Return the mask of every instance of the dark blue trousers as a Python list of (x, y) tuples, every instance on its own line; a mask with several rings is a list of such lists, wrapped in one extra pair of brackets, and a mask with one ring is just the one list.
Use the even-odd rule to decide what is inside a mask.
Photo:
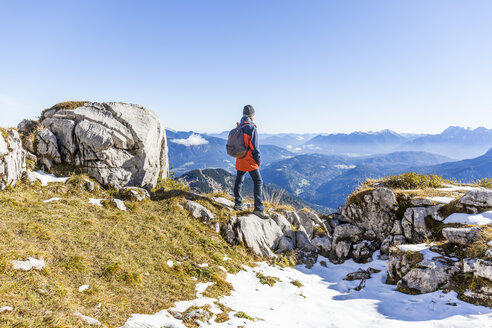
[[(254, 202), (255, 210), (264, 211), (263, 198), (262, 187), (263, 183), (261, 175), (259, 170), (254, 170), (249, 172), (254, 184)], [(246, 172), (242, 171), (237, 171), (237, 173), (234, 190), (235, 201), (235, 205), (240, 206), (242, 205), (242, 193), (241, 193), (244, 180)]]

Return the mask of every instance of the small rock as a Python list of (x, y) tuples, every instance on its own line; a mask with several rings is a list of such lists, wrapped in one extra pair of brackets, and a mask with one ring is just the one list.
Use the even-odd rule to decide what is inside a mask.
[(464, 205), (477, 207), (482, 208), (488, 208), (492, 207), (492, 190), (488, 189), (474, 189), (476, 190), (471, 190), (467, 192), (464, 196), (459, 199), (459, 203)]
[(433, 204), (434, 203), (430, 200), (425, 198), (417, 198), (415, 199), (411, 199), (410, 203), (411, 201), (412, 206), (418, 207), (425, 206), (432, 206)]
[(215, 218), (214, 214), (209, 210), (203, 206), (202, 205), (190, 200), (186, 200), (185, 204), (185, 208), (189, 211), (194, 218), (204, 220), (202, 221), (208, 222), (211, 220)]
[(171, 268), (174, 266), (174, 262), (172, 260), (168, 260), (167, 263), (167, 265)]
[(481, 228), (471, 227), (469, 228), (446, 228), (442, 229), (442, 233), (444, 237), (448, 242), (463, 245), (467, 245), (472, 243), (480, 238), (480, 234)]
[(363, 268), (359, 268), (357, 271), (347, 274), (347, 277), (346, 275), (345, 280), (351, 281), (356, 280), (370, 279), (371, 278), (371, 274), (367, 271), (362, 269)]
[(94, 182), (87, 179), (85, 181), (85, 186), (88, 191), (91, 192), (95, 190), (95, 184)]
[(216, 197), (212, 198), (212, 200), (221, 205), (227, 208), (232, 209), (234, 206), (234, 202), (226, 198), (222, 197)]
[(150, 199), (150, 195), (148, 191), (146, 189), (137, 187), (124, 187), (120, 192), (123, 196), (129, 199), (136, 201), (142, 201), (145, 199)]
[(118, 209), (123, 211), (127, 211), (127, 208), (125, 204), (122, 200), (114, 198), (112, 200), (111, 198), (111, 203)]
[(208, 312), (202, 309), (196, 309), (198, 310), (194, 310), (188, 313), (183, 317), (183, 321), (194, 322), (195, 320), (206, 321), (208, 320), (210, 316)]
[(490, 259), (492, 259), (492, 249), (488, 249), (485, 253), (485, 256)]

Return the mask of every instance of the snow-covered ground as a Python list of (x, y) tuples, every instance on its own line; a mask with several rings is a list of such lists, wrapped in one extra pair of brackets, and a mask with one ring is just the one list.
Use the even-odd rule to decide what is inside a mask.
[(492, 211), (488, 211), (482, 213), (476, 214), (454, 213), (447, 217), (443, 222), (446, 224), (455, 223), (473, 225), (485, 225), (492, 224)]
[[(339, 265), (333, 264), (323, 257), (319, 257), (318, 262), (310, 269), (303, 265), (292, 268), (282, 268), (261, 263), (256, 268), (248, 268), (234, 275), (228, 274), (227, 279), (235, 288), (230, 296), (222, 297), (217, 301), (234, 310), (229, 314), (230, 320), (223, 323), (214, 323), (214, 316), (206, 323), (200, 323), (201, 327), (255, 327), (330, 328), (341, 327), (345, 328), (368, 327), (386, 328), (403, 327), (437, 327), (441, 328), (492, 327), (492, 310), (460, 301), (454, 292), (446, 294), (439, 292), (422, 295), (407, 295), (395, 291), (395, 286), (385, 284), (386, 274), (386, 261), (376, 260), (368, 264), (357, 264), (351, 260)], [(124, 328), (185, 327), (181, 320), (175, 319), (166, 309), (154, 315), (134, 315), (125, 323)], [(210, 305), (213, 314), (222, 313), (215, 303), (216, 299), (206, 298), (201, 295), (207, 284), (197, 284), (197, 299), (192, 301), (178, 302), (171, 311), (183, 312), (191, 306), (199, 306)], [(370, 267), (381, 270), (366, 281), (366, 286), (359, 291), (354, 290), (361, 282), (343, 280), (347, 274), (361, 268), (366, 269)], [(257, 272), (281, 279), (272, 287), (261, 284), (256, 276)], [(234, 315), (242, 311), (254, 320), (239, 318)], [(303, 286), (299, 288), (290, 282), (298, 280)]]

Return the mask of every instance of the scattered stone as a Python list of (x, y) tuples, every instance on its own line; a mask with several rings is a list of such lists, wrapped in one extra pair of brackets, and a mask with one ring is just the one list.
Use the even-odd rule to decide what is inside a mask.
[(280, 253), (287, 252), (294, 250), (295, 246), (295, 239), (283, 235), (279, 242), (277, 251)]
[(234, 202), (226, 198), (222, 197), (216, 197), (212, 198), (212, 200), (221, 205), (229, 209), (235, 208), (234, 207)]
[(345, 280), (351, 281), (356, 280), (363, 280), (370, 279), (371, 277), (371, 273), (361, 268), (360, 267), (357, 271), (347, 274), (347, 277), (346, 275)]
[(195, 320), (199, 320), (203, 322), (207, 321), (209, 319), (210, 315), (206, 310), (202, 309), (198, 309), (189, 312), (183, 317), (183, 321), (188, 322), (194, 322)]
[(103, 201), (106, 199), (97, 199), (89, 198), (89, 204), (92, 204), (93, 205), (102, 207), (103, 205)]
[(93, 181), (86, 179), (85, 182), (85, 186), (87, 190), (87, 191), (91, 192), (95, 190), (95, 183)]
[(148, 191), (145, 189), (137, 187), (125, 187), (119, 192), (126, 198), (136, 201), (142, 201), (146, 199), (150, 199), (150, 195)]
[(45, 268), (45, 263), (42, 259), (40, 260), (30, 257), (25, 261), (20, 261), (16, 260), (12, 261), (13, 269), (18, 270), (29, 271), (33, 269), (37, 270), (41, 270)]
[(196, 219), (200, 219), (205, 222), (209, 222), (211, 220), (215, 218), (214, 214), (209, 210), (200, 204), (190, 200), (186, 200), (184, 205), (187, 210), (190, 211), (191, 215)]
[(112, 200), (111, 198), (111, 203), (118, 209), (122, 211), (127, 211), (127, 208), (125, 204), (122, 200), (114, 198)]
[(366, 263), (372, 261), (372, 256), (375, 251), (377, 248), (377, 244), (374, 243), (370, 241), (364, 240), (364, 241), (357, 243), (352, 251), (352, 257), (356, 263)]
[(78, 317), (84, 322), (89, 325), (100, 326), (101, 324), (102, 323), (98, 320), (94, 318), (87, 316), (84, 315), (79, 312), (74, 312), (74, 315)]
[(492, 259), (492, 249), (488, 249), (485, 253), (485, 256), (490, 259)]
[(472, 243), (480, 238), (480, 233), (481, 229), (474, 227), (467, 228), (446, 228), (442, 229), (442, 233), (444, 237), (448, 242), (458, 244), (464, 245), (468, 245)]

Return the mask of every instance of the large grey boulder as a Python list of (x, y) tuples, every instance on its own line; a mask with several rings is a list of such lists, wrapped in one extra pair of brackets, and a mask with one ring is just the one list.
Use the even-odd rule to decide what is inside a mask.
[(431, 229), (427, 226), (426, 221), (426, 217), (436, 221), (442, 221), (443, 219), (439, 213), (439, 209), (444, 205), (435, 205), (437, 206), (419, 207), (411, 207), (406, 209), (404, 216), (401, 223), (403, 230), (403, 234), (410, 242), (415, 243), (422, 242), (432, 237), (433, 233)]
[(272, 220), (265, 220), (260, 218), (252, 214), (245, 217), (238, 217), (234, 225), (236, 239), (239, 244), (243, 244), (257, 254), (262, 256), (275, 257), (273, 251), (277, 249), (283, 234), (278, 225)]
[(14, 129), (0, 129), (0, 189), (4, 189), (7, 187), (13, 187), (19, 182), (26, 169), (26, 152), (22, 147), (22, 143), (18, 132)]
[(492, 208), (492, 190), (488, 189), (475, 189), (469, 191), (463, 196), (459, 200), (458, 202), (463, 205), (476, 207), (481, 208)]
[(467, 228), (446, 228), (442, 229), (442, 233), (444, 237), (448, 242), (463, 245), (467, 245), (472, 243), (480, 238), (480, 233), (481, 229), (476, 227), (469, 227)]
[[(34, 151), (42, 163), (59, 162), (80, 167), (92, 177), (102, 184), (120, 189), (125, 186), (154, 187), (159, 177), (164, 178), (168, 176), (168, 161), (166, 137), (165, 130), (156, 114), (142, 106), (122, 103), (109, 102), (111, 103), (86, 103), (74, 109), (53, 109), (45, 112), (40, 123), (46, 129), (40, 129), (37, 135), (38, 145)], [(56, 137), (56, 142), (51, 135)]]
[(378, 188), (371, 191), (363, 192), (356, 195), (352, 195), (347, 198), (345, 206), (342, 213), (345, 218), (352, 224), (367, 230), (373, 230), (378, 238), (381, 242), (389, 235), (394, 225), (396, 218), (395, 214), (398, 206), (394, 193), (389, 188)]

